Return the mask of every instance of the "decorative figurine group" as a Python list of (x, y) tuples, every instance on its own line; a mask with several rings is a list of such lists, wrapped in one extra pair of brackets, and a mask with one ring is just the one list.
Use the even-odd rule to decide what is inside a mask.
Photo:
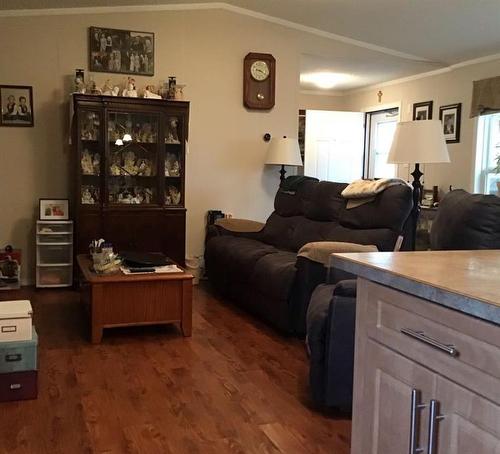
[(97, 151), (93, 155), (88, 149), (84, 149), (81, 159), (81, 169), (83, 175), (100, 175), (100, 164), (101, 160), (100, 155)]
[(81, 203), (85, 205), (90, 205), (97, 204), (99, 201), (99, 188), (94, 186), (88, 185), (83, 185), (82, 188), (81, 199)]
[[(109, 78), (102, 87), (99, 88), (91, 76), (86, 84), (85, 81), (84, 69), (75, 69), (74, 90), (75, 93), (114, 96), (132, 97), (136, 98), (140, 96), (136, 87), (135, 79), (130, 77), (122, 84), (122, 88), (118, 85), (113, 85)], [(142, 98), (159, 99), (184, 100), (184, 95), (183, 90), (185, 85), (178, 85), (175, 76), (170, 76), (168, 82), (166, 82), (157, 90), (154, 85), (149, 84), (142, 90)]]
[(165, 161), (165, 176), (168, 177), (175, 177), (180, 176), (181, 167), (177, 155), (174, 153), (167, 152), (166, 154)]
[(165, 143), (170, 144), (179, 144), (180, 142), (178, 135), (178, 126), (179, 122), (177, 117), (169, 117), (167, 123), (167, 133), (165, 139)]
[(100, 122), (99, 123), (99, 118), (97, 114), (93, 112), (87, 112), (85, 117), (83, 119), (81, 129), (81, 139), (83, 140), (94, 141), (98, 139)]
[(152, 203), (153, 199), (153, 192), (151, 188), (137, 186), (132, 188), (130, 187), (123, 187), (119, 189), (115, 192), (110, 192), (109, 196), (109, 200), (111, 203), (128, 204), (148, 204)]
[(111, 141), (122, 139), (122, 143), (125, 134), (129, 135), (131, 140), (138, 143), (156, 143), (157, 139), (157, 133), (152, 124), (147, 122), (141, 124), (137, 123), (134, 127), (132, 121), (128, 120), (121, 124), (119, 122), (112, 120), (108, 120), (108, 139)]
[[(110, 174), (113, 176), (151, 176), (153, 172), (152, 162), (146, 158), (136, 158), (135, 154), (132, 150), (128, 150), (123, 153), (115, 153), (112, 157), (112, 161), (110, 167)], [(123, 160), (123, 166), (122, 163), (122, 158)]]
[(179, 205), (181, 202), (181, 194), (179, 190), (179, 189), (172, 185), (169, 185), (165, 190), (165, 201), (166, 205)]

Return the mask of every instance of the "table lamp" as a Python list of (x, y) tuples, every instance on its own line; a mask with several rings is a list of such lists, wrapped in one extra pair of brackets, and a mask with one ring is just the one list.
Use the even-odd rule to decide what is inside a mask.
[(449, 163), (450, 161), (448, 152), (443, 132), (442, 124), (440, 120), (420, 120), (416, 121), (401, 122), (397, 124), (391, 148), (388, 157), (387, 162), (391, 164), (404, 164), (415, 163), (415, 169), (411, 174), (414, 179), (412, 183), (413, 187), (413, 212), (414, 224), (412, 244), (413, 250), (415, 247), (416, 227), (420, 210), (420, 203), (423, 186), (419, 180), (423, 174), (420, 170), (420, 164), (431, 163)]
[(303, 165), (300, 153), (299, 145), (297, 139), (288, 138), (285, 136), (282, 138), (275, 138), (271, 139), (269, 148), (266, 159), (266, 164), (275, 165), (281, 165), (280, 176), (280, 181), (284, 181), (286, 172), (285, 165), (294, 166), (301, 166)]

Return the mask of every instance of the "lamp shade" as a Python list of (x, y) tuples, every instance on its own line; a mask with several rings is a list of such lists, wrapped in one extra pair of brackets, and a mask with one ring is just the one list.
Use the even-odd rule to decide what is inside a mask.
[(298, 141), (295, 139), (283, 137), (284, 138), (274, 138), (271, 140), (266, 160), (266, 164), (286, 165), (295, 166), (303, 166)]
[(397, 124), (391, 148), (388, 157), (387, 162), (393, 164), (416, 163), (449, 163), (450, 161), (448, 152), (445, 140), (441, 121), (437, 120), (421, 120), (417, 121), (401, 122)]

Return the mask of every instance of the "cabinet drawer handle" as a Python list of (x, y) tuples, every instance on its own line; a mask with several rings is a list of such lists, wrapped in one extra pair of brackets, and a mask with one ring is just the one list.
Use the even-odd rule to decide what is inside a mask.
[(403, 334), (420, 341), (435, 348), (448, 354), (453, 357), (459, 356), (459, 352), (455, 346), (443, 343), (428, 336), (422, 331), (417, 331), (407, 328), (403, 328), (399, 331)]
[(419, 411), (426, 407), (426, 405), (420, 403), (421, 399), (421, 392), (416, 389), (412, 389), (411, 400), (411, 412), (410, 417), (411, 421), (410, 434), (409, 450), (409, 454), (416, 454), (420, 453), (424, 451), (424, 449), (418, 447), (418, 446), (420, 419)]
[(427, 454), (437, 454), (437, 447), (438, 421), (444, 419), (444, 416), (439, 414), (439, 401), (432, 399), (430, 402), (429, 431), (428, 429), (428, 445)]
[(5, 356), (5, 361), (8, 362), (17, 362), (22, 360), (22, 354), (8, 354), (6, 355)]

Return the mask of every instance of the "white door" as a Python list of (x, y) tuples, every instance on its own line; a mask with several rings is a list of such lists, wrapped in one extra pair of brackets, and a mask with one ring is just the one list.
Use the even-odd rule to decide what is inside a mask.
[(348, 183), (362, 177), (363, 170), (364, 136), (364, 114), (359, 112), (324, 111), (306, 110), (305, 155), (304, 174), (323, 180)]
[(398, 170), (396, 165), (387, 163), (387, 158), (389, 153), (397, 123), (399, 120), (398, 108), (385, 111), (369, 113), (368, 118), (369, 129), (367, 133), (368, 144), (367, 155), (367, 177), (371, 179), (376, 178), (392, 178), (397, 176)]

